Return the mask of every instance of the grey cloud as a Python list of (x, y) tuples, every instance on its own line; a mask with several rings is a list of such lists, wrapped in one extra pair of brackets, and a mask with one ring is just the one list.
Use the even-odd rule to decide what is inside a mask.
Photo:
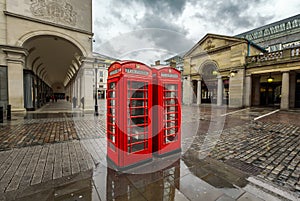
[(275, 16), (265, 16), (261, 15), (255, 16), (251, 15), (251, 13), (245, 16), (245, 12), (252, 7), (250, 6), (258, 6), (265, 3), (265, 1), (259, 0), (255, 0), (250, 3), (247, 1), (225, 0), (226, 1), (212, 1), (208, 0), (199, 2), (199, 1), (192, 0), (193, 3), (197, 4), (201, 4), (203, 9), (204, 7), (205, 13), (195, 13), (194, 17), (195, 16), (200, 18), (198, 19), (205, 23), (210, 22), (216, 27), (222, 27), (222, 31), (225, 32), (234, 34), (238, 30), (245, 29), (249, 30), (265, 24)]
[(194, 43), (193, 41), (186, 39), (185, 35), (172, 31), (164, 29), (141, 29), (122, 34), (102, 44), (97, 45), (96, 48), (101, 50), (101, 52), (105, 51), (108, 54), (116, 53), (112, 56), (122, 55), (127, 53), (125, 52), (134, 52), (140, 50), (150, 49), (169, 52), (173, 53), (180, 53), (190, 48)]
[(138, 25), (142, 27), (149, 28), (157, 28), (166, 29), (183, 33), (186, 33), (186, 30), (185, 30), (181, 27), (178, 26), (164, 18), (162, 18), (157, 15), (155, 15), (147, 13), (148, 14), (145, 14), (144, 18), (138, 22)]
[[(118, 41), (126, 41), (127, 43), (122, 42), (123, 46), (127, 46), (127, 51), (133, 51), (132, 48), (136, 48), (136, 46), (129, 43), (140, 43), (139, 40), (147, 41), (147, 40), (152, 42), (148, 45), (141, 42), (141, 49), (146, 48), (151, 48), (165, 50), (173, 54), (180, 53), (187, 50), (192, 47), (194, 42), (186, 38), (187, 30), (175, 24), (176, 17), (174, 16), (181, 14), (184, 8), (186, 1), (178, 0), (173, 1), (171, 0), (158, 1), (160, 0), (149, 1), (145, 0), (139, 1), (140, 6), (145, 6), (147, 10), (142, 19), (137, 19), (134, 25), (126, 19), (124, 19), (121, 13), (122, 9), (119, 9), (125, 6), (130, 7), (133, 2), (132, 0), (113, 0), (110, 4), (110, 13), (114, 16), (115, 20), (118, 20), (135, 30), (129, 33), (120, 35), (120, 36), (100, 45), (95, 45), (95, 49), (107, 52), (108, 53), (115, 53), (114, 57), (125, 53), (116, 48)], [(136, 38), (135, 42), (131, 40), (127, 41), (126, 39), (129, 35)]]
[(143, 0), (143, 1), (147, 8), (151, 8), (156, 12), (162, 13), (169, 12), (176, 16), (181, 14), (183, 12), (185, 5), (187, 1), (183, 0)]
[(175, 16), (181, 15), (185, 7), (187, 1), (185, 0), (113, 0), (112, 2), (112, 6), (114, 6), (120, 10), (122, 9), (119, 9), (123, 6), (129, 6), (134, 2), (136, 2), (146, 7), (146, 8), (150, 13), (153, 12), (154, 14), (161, 15), (166, 15), (170, 13)]

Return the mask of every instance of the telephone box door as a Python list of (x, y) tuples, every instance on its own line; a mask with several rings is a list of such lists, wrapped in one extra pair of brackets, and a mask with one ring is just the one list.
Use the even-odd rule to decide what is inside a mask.
[(147, 80), (127, 78), (126, 80), (127, 88), (127, 100), (126, 100), (128, 108), (127, 107), (126, 122), (127, 127), (126, 130), (127, 132), (124, 144), (126, 144), (124, 155), (124, 165), (126, 166), (135, 163), (139, 161), (143, 161), (152, 157), (152, 129), (150, 119), (152, 114), (150, 109), (152, 105), (151, 95), (152, 97), (152, 87), (151, 80)]
[(112, 165), (119, 169), (125, 169), (147, 161), (152, 159), (152, 129), (150, 121), (152, 102), (152, 70), (144, 64), (138, 62), (128, 61), (124, 61), (122, 62), (115, 62), (109, 67), (108, 74), (109, 73), (107, 91), (107, 156)]
[(182, 151), (181, 150), (181, 83), (180, 72), (170, 67), (166, 67), (157, 71), (157, 84), (158, 86), (154, 88), (158, 91), (153, 93), (157, 95), (157, 103), (159, 108), (158, 110), (158, 117), (156, 129), (158, 134), (154, 139), (155, 139), (156, 146), (153, 146), (157, 155), (164, 155)]

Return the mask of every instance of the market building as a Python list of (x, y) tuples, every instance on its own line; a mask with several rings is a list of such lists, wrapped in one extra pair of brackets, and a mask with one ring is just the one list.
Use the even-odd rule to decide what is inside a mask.
[(14, 111), (34, 110), (45, 104), (51, 95), (60, 98), (67, 97), (80, 100), (84, 97), (85, 104), (85, 109), (93, 109), (94, 105), (93, 87), (94, 83), (95, 59), (92, 53), (93, 34), (92, 31), (92, 0), (85, 1), (77, 0), (70, 1), (64, 0), (60, 1), (52, 0), (41, 1), (37, 0), (32, 1), (28, 0), (21, 1), (13, 0), (0, 0), (0, 89), (0, 106), (6, 107), (9, 103)]
[[(273, 106), (285, 109), (300, 107), (300, 53), (299, 55), (300, 44), (296, 41), (300, 41), (300, 15), (298, 15), (287, 19), (279, 21), (240, 35), (232, 37), (213, 34), (208, 34), (201, 39), (195, 46), (184, 55), (183, 88), (183, 104), (215, 104), (219, 106), (226, 105), (233, 108), (239, 108), (251, 106)], [(255, 37), (257, 32), (264, 34)], [(276, 44), (280, 44), (277, 49), (273, 48)]]

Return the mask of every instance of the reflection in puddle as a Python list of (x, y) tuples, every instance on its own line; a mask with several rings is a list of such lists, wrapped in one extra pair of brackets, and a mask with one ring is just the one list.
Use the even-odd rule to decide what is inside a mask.
[[(180, 175), (180, 160), (178, 160), (168, 167), (158, 171), (152, 173), (142, 174), (133, 174), (121, 173), (109, 168), (104, 167), (97, 170), (94, 176), (95, 188), (96, 188), (101, 200), (133, 200), (131, 201), (140, 200), (174, 200), (177, 192), (176, 189), (179, 189)], [(106, 177), (106, 183), (102, 181)]]
[(92, 170), (89, 171), (83, 172), (75, 175), (54, 180), (45, 182), (22, 189), (22, 188), (16, 191), (8, 192), (2, 195), (0, 193), (0, 200), (4, 199), (4, 200), (8, 201), (12, 200), (21, 201), (36, 201), (34, 200), (43, 201), (92, 201)]
[(200, 197), (207, 200), (214, 200), (224, 194), (234, 199), (242, 195), (244, 191), (237, 187), (238, 184), (243, 175), (237, 172), (233, 172), (225, 166), (220, 166), (220, 163), (209, 159), (193, 161), (188, 162), (188, 158), (183, 160), (178, 158), (172, 165), (152, 173), (136, 174), (123, 173), (102, 165), (98, 166), (96, 169), (70, 176), (32, 186), (25, 189), (6, 193), (3, 198), (8, 201), (12, 200), (25, 201), (29, 200), (50, 201), (87, 201), (110, 200), (118, 201), (121, 200), (133, 201), (138, 200), (156, 200), (160, 201), (167, 200), (193, 200)]

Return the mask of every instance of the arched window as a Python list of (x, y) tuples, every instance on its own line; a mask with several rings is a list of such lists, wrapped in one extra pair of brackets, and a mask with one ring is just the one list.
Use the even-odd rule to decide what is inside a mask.
[(202, 73), (200, 73), (203, 79), (206, 80), (213, 80), (217, 78), (218, 70), (217, 66), (213, 63), (207, 63), (202, 66)]

